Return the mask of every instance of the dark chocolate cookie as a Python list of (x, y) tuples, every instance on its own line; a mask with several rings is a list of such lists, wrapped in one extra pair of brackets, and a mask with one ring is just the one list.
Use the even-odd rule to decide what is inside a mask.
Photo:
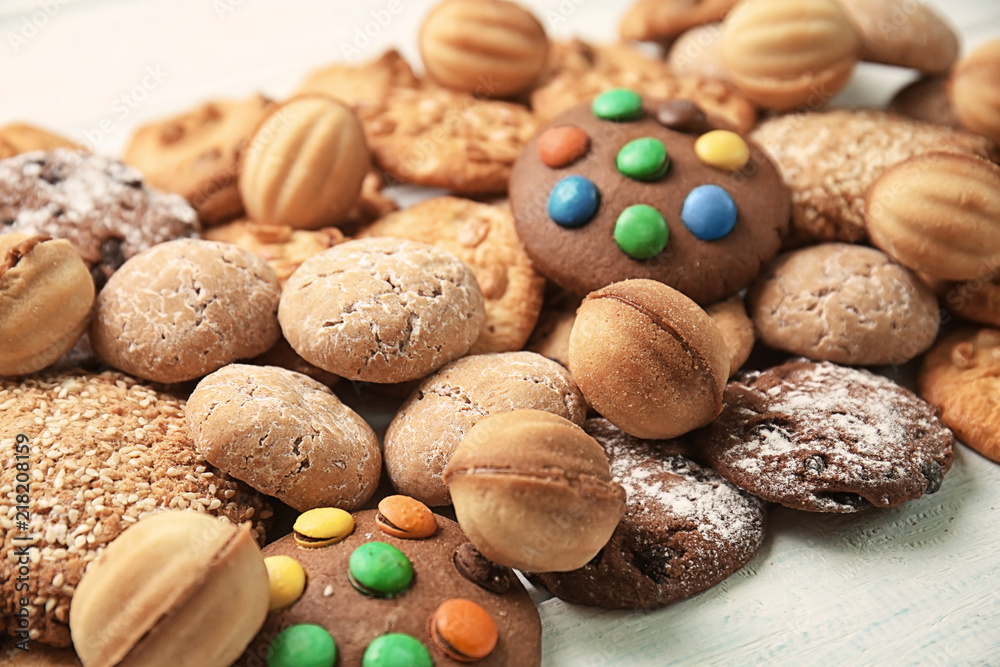
[(797, 509), (827, 512), (855, 512), (872, 506), (889, 508), (938, 490), (953, 461), (954, 434), (938, 420), (937, 411), (912, 392), (877, 374), (833, 364), (794, 360), (765, 371), (744, 374), (725, 388), (723, 415), (693, 436), (710, 463), (724, 478), (766, 500)]
[(675, 440), (644, 440), (626, 434), (603, 418), (588, 419), (583, 428), (605, 448), (614, 480), (627, 491), (626, 512), (607, 545), (593, 560), (579, 570), (532, 575), (553, 594), (570, 602), (607, 608), (656, 609), (715, 585), (746, 564), (756, 554), (764, 538), (765, 503), (730, 484), (709, 468), (703, 467), (684, 456), (684, 446)]
[(102, 156), (87, 154), (66, 149), (56, 149), (50, 152), (26, 153), (0, 162), (0, 234), (17, 231), (69, 239), (90, 269), (98, 289), (128, 259), (153, 245), (177, 238), (196, 236), (199, 226), (197, 214), (180, 195), (161, 193), (146, 187), (139, 172), (121, 162)]
[[(437, 531), (427, 539), (404, 539), (387, 534), (376, 526), (376, 509), (353, 513), (354, 531), (342, 541), (325, 547), (301, 547), (290, 534), (262, 549), (265, 557), (283, 555), (296, 559), (305, 571), (306, 583), (303, 595), (289, 607), (269, 614), (263, 627), (238, 664), (245, 667), (265, 665), (269, 644), (285, 629), (296, 624), (316, 624), (326, 628), (337, 644), (337, 665), (359, 665), (369, 643), (387, 633), (405, 633), (420, 641), (438, 667), (464, 664), (448, 656), (431, 637), (431, 618), (444, 601), (459, 597), (481, 606), (494, 621), (499, 636), (493, 650), (474, 664), (531, 667), (541, 664), (541, 621), (533, 602), (512, 571), (478, 558), (457, 523), (436, 514)], [(401, 551), (412, 566), (412, 582), (392, 597), (371, 597), (356, 590), (349, 576), (351, 556), (359, 547), (377, 542), (387, 544)], [(380, 564), (390, 562), (383, 551)]]
[(789, 224), (790, 195), (772, 163), (758, 147), (731, 131), (716, 129), (691, 102), (643, 100), (631, 91), (619, 89), (602, 94), (591, 103), (583, 103), (558, 116), (531, 141), (514, 166), (510, 186), (510, 199), (518, 234), (536, 269), (562, 287), (583, 294), (624, 279), (648, 278), (666, 283), (703, 305), (718, 301), (748, 286), (777, 252)]

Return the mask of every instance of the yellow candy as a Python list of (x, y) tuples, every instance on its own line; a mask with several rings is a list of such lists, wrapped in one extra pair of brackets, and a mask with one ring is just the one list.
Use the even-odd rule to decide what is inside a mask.
[(342, 540), (352, 533), (355, 525), (354, 520), (350, 513), (338, 508), (316, 508), (302, 513), (293, 524), (294, 538), (299, 545), (305, 547), (318, 547), (333, 544)]
[(302, 566), (293, 558), (279, 555), (264, 558), (264, 563), (267, 570), (270, 591), (269, 606), (269, 611), (276, 611), (289, 606), (298, 600), (304, 592), (306, 576)]
[(736, 133), (725, 130), (713, 130), (701, 135), (696, 141), (694, 147), (695, 152), (702, 161), (708, 165), (729, 171), (735, 171), (742, 168), (750, 158), (750, 150), (745, 140)]

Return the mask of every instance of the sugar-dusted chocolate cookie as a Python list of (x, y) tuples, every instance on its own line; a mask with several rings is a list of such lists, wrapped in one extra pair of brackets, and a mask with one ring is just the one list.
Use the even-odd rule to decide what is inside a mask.
[(633, 91), (622, 89), (607, 92), (557, 117), (534, 138), (519, 158), (512, 175), (510, 197), (518, 234), (537, 270), (571, 292), (586, 293), (629, 278), (650, 278), (672, 286), (702, 305), (720, 300), (749, 285), (778, 250), (788, 223), (789, 193), (773, 165), (762, 151), (729, 130), (712, 130), (702, 111), (689, 102), (643, 99)]
[(938, 341), (924, 359), (918, 378), (920, 393), (927, 401), (941, 409), (941, 420), (952, 429), (962, 442), (993, 461), (1000, 463), (1000, 330), (990, 328), (960, 330)]
[[(300, 624), (315, 624), (326, 630), (336, 645), (337, 665), (359, 665), (369, 646), (390, 633), (404, 633), (424, 647), (413, 650), (427, 662), (399, 658), (391, 664), (451, 666), (464, 664), (447, 653), (469, 651), (466, 656), (486, 655), (475, 661), (475, 665), (533, 667), (541, 662), (541, 623), (533, 602), (512, 571), (490, 563), (476, 553), (456, 522), (436, 514), (437, 530), (425, 539), (406, 539), (389, 534), (378, 526), (376, 509), (353, 513), (353, 531), (340, 542), (316, 547), (301, 546), (290, 534), (264, 548), (265, 559), (281, 556), (295, 560), (305, 573), (304, 587), (288, 606), (271, 612), (259, 634), (236, 665), (250, 667), (265, 664), (270, 646), (279, 651), (283, 643), (280, 633)], [(440, 605), (454, 599), (462, 600), (457, 626), (450, 618), (454, 609)], [(481, 638), (495, 636), (493, 648)], [(412, 641), (394, 638), (403, 645), (412, 646)]]
[(891, 507), (938, 490), (953, 460), (954, 435), (937, 417), (937, 411), (913, 393), (881, 375), (829, 363), (794, 360), (765, 371), (744, 373), (726, 387), (724, 413), (710, 426), (694, 434), (696, 444), (713, 468), (732, 483), (766, 500), (797, 509), (826, 512), (854, 512), (871, 507)]
[(196, 213), (180, 195), (161, 193), (146, 187), (139, 172), (116, 160), (60, 148), (49, 152), (30, 152), (0, 162), (0, 233), (15, 231), (69, 239), (88, 266), (98, 288), (129, 258), (154, 245), (173, 239), (195, 236), (200, 227)]
[(684, 442), (673, 440), (643, 440), (624, 433), (605, 419), (593, 418), (584, 423), (584, 429), (603, 446), (610, 462), (612, 478), (625, 488), (627, 496), (626, 512), (607, 545), (584, 567), (568, 572), (541, 573), (534, 576), (552, 593), (570, 602), (608, 608), (659, 608), (717, 584), (747, 563), (757, 552), (764, 539), (766, 515), (763, 502), (726, 481), (715, 472), (688, 459)]

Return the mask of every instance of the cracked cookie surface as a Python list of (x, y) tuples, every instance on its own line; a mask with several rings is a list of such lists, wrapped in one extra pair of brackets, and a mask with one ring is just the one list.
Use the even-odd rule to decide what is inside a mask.
[(356, 510), (372, 496), (379, 482), (381, 458), (378, 440), (373, 430), (362, 418), (342, 403), (326, 386), (301, 374), (281, 368), (231, 364), (203, 378), (188, 400), (186, 417), (196, 447), (212, 464), (261, 492), (275, 497), (300, 511), (321, 507), (337, 507), (349, 511)]

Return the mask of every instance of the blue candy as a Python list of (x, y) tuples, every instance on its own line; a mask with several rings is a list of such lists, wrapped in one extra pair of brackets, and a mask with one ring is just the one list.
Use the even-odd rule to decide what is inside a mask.
[(562, 179), (553, 187), (548, 200), (548, 213), (551, 219), (561, 226), (573, 228), (581, 227), (591, 220), (596, 213), (600, 199), (600, 194), (593, 182), (583, 176), (573, 175)]
[(722, 187), (715, 185), (702, 185), (693, 189), (687, 196), (682, 207), (681, 216), (682, 221), (695, 237), (701, 240), (715, 240), (725, 237), (734, 229), (738, 215), (737, 206), (731, 195)]

